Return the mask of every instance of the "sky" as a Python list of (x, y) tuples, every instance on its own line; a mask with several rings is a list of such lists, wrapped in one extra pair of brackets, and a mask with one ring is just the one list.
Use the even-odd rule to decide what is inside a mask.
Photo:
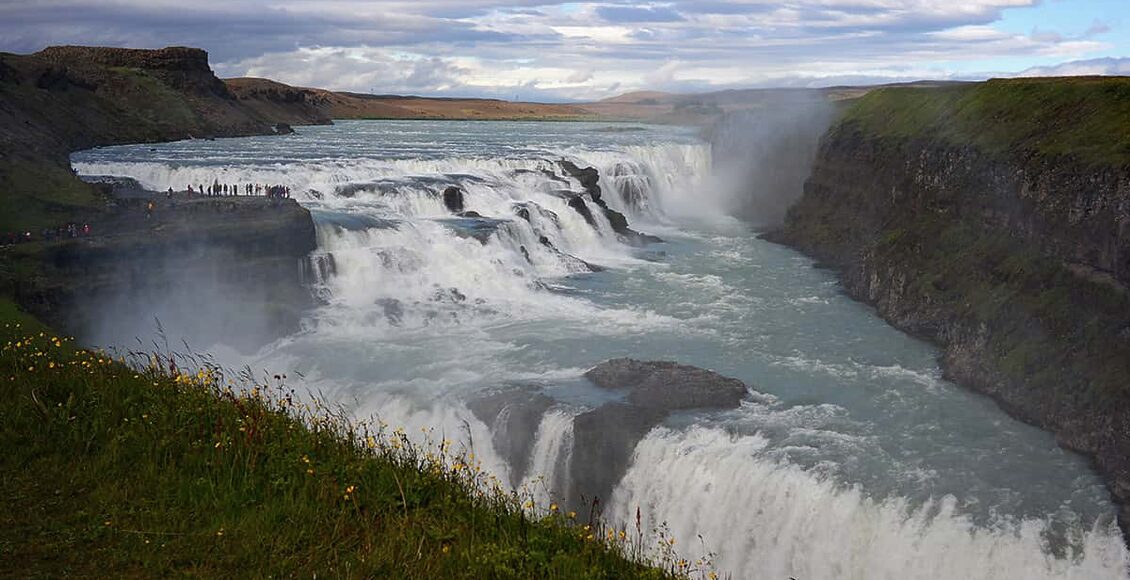
[(558, 2), (543, 0), (0, 0), (0, 51), (27, 53), (56, 43), (151, 48), (174, 45), (203, 47), (220, 76), (261, 76), (296, 85), (381, 94), (415, 94), (433, 96), (479, 96), (551, 102), (600, 99), (635, 90), (698, 92), (738, 88), (831, 86), (929, 79), (977, 80), (1003, 75), (1130, 74), (1130, 0), (710, 0)]

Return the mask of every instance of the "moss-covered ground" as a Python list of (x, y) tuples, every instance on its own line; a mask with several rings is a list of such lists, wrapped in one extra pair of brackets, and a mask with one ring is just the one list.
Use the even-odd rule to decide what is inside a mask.
[(1071, 156), (1086, 163), (1122, 166), (1130, 162), (1130, 85), (1130, 77), (1078, 77), (1068, 78), (996, 79), (981, 83), (928, 88), (894, 87), (874, 90), (848, 107), (844, 120), (859, 123), (867, 133), (878, 136), (932, 140), (959, 146), (973, 146), (986, 153), (1002, 156), (1018, 153), (1033, 153), (1050, 156)]

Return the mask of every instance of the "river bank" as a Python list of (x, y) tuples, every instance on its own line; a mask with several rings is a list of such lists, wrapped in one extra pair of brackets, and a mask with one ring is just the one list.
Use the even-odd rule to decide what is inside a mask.
[[(1125, 535), (1130, 532), (1130, 307), (1126, 285), (1130, 275), (1130, 239), (1127, 235), (1130, 158), (1122, 147), (1130, 111), (1116, 96), (1128, 86), (1125, 79), (1040, 80), (1036, 79), (934, 89), (887, 89), (870, 94), (851, 106), (824, 139), (800, 201), (790, 209), (783, 228), (767, 237), (803, 250), (838, 271), (846, 293), (873, 306), (894, 326), (943, 346), (943, 367), (954, 380), (992, 397), (1009, 413), (1056, 433), (1060, 444), (1091, 456), (1121, 508), (1119, 520)], [(1071, 124), (1058, 123), (1067, 110), (1075, 115)]]

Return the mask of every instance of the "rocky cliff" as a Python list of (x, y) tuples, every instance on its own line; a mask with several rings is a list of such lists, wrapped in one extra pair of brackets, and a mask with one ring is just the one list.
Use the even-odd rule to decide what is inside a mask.
[[(137, 199), (121, 199), (108, 189), (84, 183), (70, 172), (69, 152), (107, 144), (280, 133), (289, 125), (331, 122), (317, 103), (276, 93), (238, 96), (213, 74), (204, 50), (179, 47), (143, 50), (67, 46), (49, 48), (32, 55), (0, 54), (0, 232), (22, 232), (32, 241), (0, 249), (0, 290), (60, 329), (93, 341), (111, 337), (152, 335), (155, 318), (205, 342), (221, 336), (246, 347), (296, 327), (299, 312), (309, 304), (300, 267), (316, 242), (310, 214), (292, 201), (166, 198), (144, 193)], [(93, 226), (87, 236), (57, 235), (67, 221)], [(144, 206), (151, 198), (157, 205), (155, 214), (147, 218)]]
[(1033, 79), (930, 89), (883, 89), (855, 102), (823, 139), (801, 200), (789, 210), (784, 227), (768, 237), (801, 249), (840, 271), (845, 292), (874, 306), (891, 324), (943, 346), (943, 366), (951, 379), (992, 396), (1008, 412), (1056, 433), (1061, 444), (1091, 456), (1121, 508), (1120, 525), (1130, 533), (1130, 152), (1130, 79)]
[(250, 350), (270, 340), (297, 330), (300, 317), (315, 301), (306, 287), (309, 254), (316, 248), (315, 230), (309, 212), (292, 200), (267, 200), (263, 198), (157, 198), (151, 213), (146, 210), (148, 199), (121, 200), (116, 212), (92, 224), (93, 234), (50, 242), (14, 245), (7, 250), (6, 260), (17, 265), (20, 276), (4, 276), (0, 291), (55, 328), (67, 330), (89, 344), (119, 344), (123, 339), (152, 337), (160, 325), (179, 349), (182, 338), (198, 348), (218, 342)]

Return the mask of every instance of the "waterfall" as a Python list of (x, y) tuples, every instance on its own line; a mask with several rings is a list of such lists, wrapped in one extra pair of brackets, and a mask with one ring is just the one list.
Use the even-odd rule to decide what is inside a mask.
[[(74, 157), (80, 174), (129, 176), (157, 192), (213, 182), (286, 184), (314, 218), (319, 247), (307, 269), (321, 304), (303, 322), (303, 329), (238, 364), (286, 371), (360, 419), (374, 415), (424, 445), (449, 438), (473, 451), (485, 469), (544, 504), (583, 493), (571, 483), (575, 416), (617, 398), (580, 378), (585, 369), (610, 356), (668, 358), (729, 372), (768, 394), (727, 414), (679, 413), (643, 436), (603, 507), (606, 517), (631, 529), (639, 507), (646, 531), (666, 522), (683, 558), (713, 551), (718, 571), (736, 578), (970, 578), (1003, 579), (1126, 578), (1130, 559), (1113, 524), (1102, 483), (1046, 436), (1019, 427), (989, 403), (967, 396), (941, 378), (933, 350), (887, 328), (865, 309), (842, 298), (832, 277), (812, 270), (810, 261), (756, 239), (744, 228), (726, 228), (733, 186), (713, 179), (711, 147), (674, 129), (651, 127), (645, 132), (595, 133), (588, 124), (354, 123), (307, 129), (284, 140), (262, 138), (99, 149)], [(660, 235), (669, 243), (640, 247), (616, 232), (617, 211), (638, 231)], [(598, 170), (598, 189), (566, 170), (562, 161)], [(462, 192), (462, 213), (449, 211), (442, 192), (452, 186)], [(837, 438), (867, 441), (866, 445), (826, 443)], [(921, 471), (922, 483), (901, 483)], [(959, 431), (981, 429), (966, 440)]]

